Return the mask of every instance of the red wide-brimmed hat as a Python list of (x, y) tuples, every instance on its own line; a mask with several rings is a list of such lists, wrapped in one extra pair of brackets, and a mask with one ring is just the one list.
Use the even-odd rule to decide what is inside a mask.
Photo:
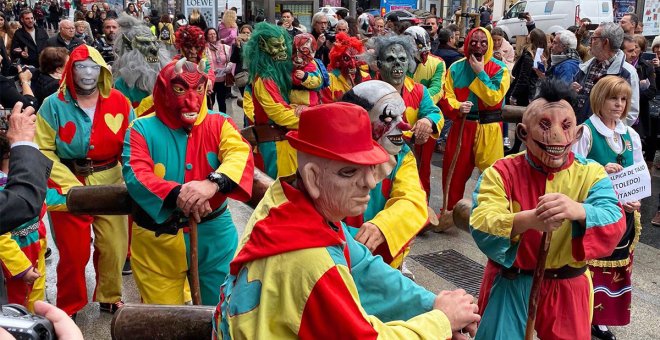
[(363, 165), (374, 165), (382, 163), (389, 159), (389, 155), (377, 142), (372, 139), (372, 132), (370, 118), (365, 108), (352, 104), (339, 102), (315, 106), (303, 111), (300, 117), (298, 130), (288, 132), (286, 137), (290, 144), (298, 151), (325, 158)]

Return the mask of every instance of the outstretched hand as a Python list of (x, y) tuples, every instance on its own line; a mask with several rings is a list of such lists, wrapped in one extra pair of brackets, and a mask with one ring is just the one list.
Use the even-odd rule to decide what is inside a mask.
[(479, 309), (478, 305), (474, 301), (474, 297), (461, 288), (453, 291), (441, 291), (436, 297), (433, 308), (442, 311), (448, 319), (450, 323), (452, 331), (456, 337), (456, 332), (464, 331), (468, 331), (471, 336), (474, 336), (476, 332), (476, 324), (480, 321), (481, 317), (478, 313)]

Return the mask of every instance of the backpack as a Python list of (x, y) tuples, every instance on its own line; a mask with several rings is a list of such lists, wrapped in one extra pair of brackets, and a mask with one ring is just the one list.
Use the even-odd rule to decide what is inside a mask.
[(161, 29), (160, 30), (159, 39), (163, 41), (168, 41), (168, 43), (171, 39), (171, 34), (170, 29), (168, 25), (163, 25)]

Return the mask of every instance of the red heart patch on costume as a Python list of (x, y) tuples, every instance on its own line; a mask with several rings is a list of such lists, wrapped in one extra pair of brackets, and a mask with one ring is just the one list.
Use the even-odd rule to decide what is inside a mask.
[(58, 133), (61, 140), (68, 144), (70, 144), (76, 132), (76, 126), (73, 122), (69, 121), (64, 126), (60, 127)]

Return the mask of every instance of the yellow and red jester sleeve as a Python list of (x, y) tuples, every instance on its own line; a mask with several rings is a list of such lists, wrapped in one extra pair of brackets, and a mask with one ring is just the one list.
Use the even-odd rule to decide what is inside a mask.
[(250, 145), (242, 137), (233, 122), (226, 118), (222, 124), (221, 139), (218, 156), (221, 164), (216, 171), (225, 175), (231, 180), (238, 185), (237, 190), (234, 190), (227, 196), (233, 199), (241, 201), (247, 201), (251, 196), (253, 183), (254, 167), (254, 161)]

